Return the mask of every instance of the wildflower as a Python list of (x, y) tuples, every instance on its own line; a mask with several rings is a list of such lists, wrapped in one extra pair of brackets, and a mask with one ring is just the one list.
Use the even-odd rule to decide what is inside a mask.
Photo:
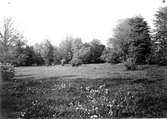
[(105, 94), (108, 94), (109, 90), (107, 89), (105, 89)]
[(89, 118), (91, 119), (95, 119), (99, 117), (97, 115), (93, 115)]
[(57, 116), (56, 115), (56, 113), (51, 116), (53, 117)]
[(106, 86), (105, 85), (104, 83), (103, 85), (99, 86), (100, 89)]
[(113, 116), (111, 115), (113, 115), (113, 111), (111, 109), (109, 112), (109, 115)]
[(86, 86), (86, 90), (89, 91), (90, 89), (89, 85), (87, 88)]
[(21, 117), (25, 117), (23, 116), (27, 113), (25, 112), (21, 112), (20, 116), (21, 114)]

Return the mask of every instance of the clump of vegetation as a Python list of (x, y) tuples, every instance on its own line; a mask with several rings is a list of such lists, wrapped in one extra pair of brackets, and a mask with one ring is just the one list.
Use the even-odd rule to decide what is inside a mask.
[(162, 66), (166, 66), (167, 64), (167, 56), (163, 56), (165, 57), (161, 57), (159, 60), (158, 65)]
[(77, 66), (82, 65), (82, 60), (78, 58), (74, 58), (76, 59), (72, 59), (71, 64), (73, 66)]
[(137, 70), (137, 66), (132, 58), (129, 58), (124, 64), (127, 70)]
[(101, 57), (102, 60), (109, 63), (114, 63), (114, 64), (122, 62), (121, 61), (121, 59), (120, 54), (113, 50), (113, 49), (108, 48), (104, 50)]
[(154, 23), (155, 25), (155, 37), (156, 37), (155, 39), (156, 47), (153, 47), (156, 49), (156, 53), (158, 58), (158, 64), (161, 65), (167, 65), (167, 42), (166, 40), (167, 36), (167, 32), (166, 34), (167, 28), (166, 24), (167, 18), (165, 17), (163, 17), (167, 15), (167, 7), (163, 7), (161, 8), (156, 12), (155, 17)]
[(15, 74), (15, 70), (13, 65), (9, 64), (2, 64), (0, 65), (0, 69), (2, 76), (3, 81), (4, 80), (8, 80), (13, 78)]
[[(114, 33), (113, 38), (109, 39), (109, 41), (108, 41), (115, 53), (120, 54), (117, 59), (122, 59), (122, 61), (127, 61), (129, 57), (130, 58), (135, 58), (135, 63), (138, 64), (145, 64), (147, 59), (146, 60), (146, 56), (150, 54), (151, 50), (151, 38), (149, 28), (147, 23), (143, 17), (138, 16), (136, 17), (128, 18), (119, 23), (114, 30)], [(133, 68), (133, 63), (131, 64), (130, 62), (130, 68), (132, 67), (133, 70), (134, 66)], [(129, 66), (129, 61), (128, 63), (128, 68)]]

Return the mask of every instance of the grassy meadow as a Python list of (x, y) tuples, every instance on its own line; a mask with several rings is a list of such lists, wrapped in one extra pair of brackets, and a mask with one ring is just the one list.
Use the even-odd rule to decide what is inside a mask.
[(58, 119), (63, 119), (68, 118), (75, 119), (92, 118), (90, 119), (99, 118), (124, 117), (167, 117), (167, 67), (164, 66), (162, 67), (154, 65), (150, 66), (145, 65), (139, 67), (139, 70), (133, 71), (127, 71), (123, 64), (119, 64), (115, 65), (106, 63), (104, 64), (90, 64), (82, 65), (78, 67), (73, 67), (70, 65), (61, 66), (61, 65), (54, 66), (26, 67), (16, 67), (16, 74), (14, 79), (2, 82), (2, 94), (1, 98), (2, 104), (2, 113), (4, 117), (13, 119)]

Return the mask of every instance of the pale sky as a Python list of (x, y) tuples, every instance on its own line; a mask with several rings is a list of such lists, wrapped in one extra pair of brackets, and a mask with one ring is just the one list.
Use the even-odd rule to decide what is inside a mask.
[(2, 22), (3, 18), (9, 16), (13, 17), (18, 30), (22, 32), (28, 41), (29, 44), (33, 44), (41, 41), (47, 38), (55, 45), (58, 45), (66, 36), (79, 37), (85, 42), (89, 42), (94, 38), (101, 40), (102, 43), (106, 43), (108, 38), (112, 37), (112, 31), (116, 24), (118, 20), (139, 15), (143, 16), (149, 23), (150, 26), (154, 17), (155, 12), (161, 7), (167, 4), (162, 4), (162, 0), (0, 0), (0, 22)]

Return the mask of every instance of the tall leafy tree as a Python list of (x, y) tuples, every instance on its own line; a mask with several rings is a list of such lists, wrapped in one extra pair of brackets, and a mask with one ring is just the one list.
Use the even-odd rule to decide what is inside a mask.
[(67, 63), (71, 61), (72, 59), (73, 54), (72, 47), (72, 43), (74, 38), (67, 36), (65, 40), (62, 41), (59, 45), (59, 51), (60, 49), (62, 59), (64, 59)]
[(54, 61), (54, 48), (50, 41), (46, 39), (46, 41), (45, 39), (42, 43), (38, 44), (35, 44), (34, 48), (36, 53), (36, 54), (40, 54), (42, 57), (44, 61), (45, 65), (51, 65)]
[(15, 29), (12, 18), (8, 17), (9, 18), (5, 18), (2, 24), (4, 25), (0, 27), (0, 60), (6, 62), (11, 62), (11, 60), (14, 56), (13, 55), (13, 49), (15, 44), (17, 40), (19, 40), (23, 38), (21, 34)]
[(129, 57), (133, 58), (135, 62), (136, 63), (140, 64), (142, 63), (146, 63), (146, 60), (151, 51), (151, 41), (149, 29), (147, 22), (143, 19), (145, 18), (139, 17), (135, 17), (130, 19), (129, 24), (131, 26), (129, 38), (130, 40), (129, 53)]
[(54, 51), (53, 56), (54, 64), (60, 64), (61, 62), (61, 53), (58, 47), (54, 47)]
[(127, 19), (119, 20), (119, 22), (115, 29), (114, 28), (113, 34), (114, 34), (112, 39), (111, 37), (108, 41), (108, 46), (114, 50), (111, 51), (117, 52), (121, 57), (124, 62), (126, 60), (128, 56), (129, 40), (130, 40), (129, 37), (131, 26), (129, 24), (129, 20), (130, 20), (128, 17)]
[(138, 17), (134, 17), (126, 19), (122, 21), (121, 22), (121, 23), (117, 25), (116, 29), (114, 31), (114, 37), (108, 41), (112, 44), (112, 48), (120, 54), (119, 56), (122, 56), (123, 61), (125, 61), (129, 58), (131, 58), (133, 59), (135, 63), (141, 64), (142, 63), (146, 63), (146, 60), (149, 54), (150, 54), (151, 48), (151, 41), (148, 24), (147, 23), (144, 19), (145, 18), (140, 17), (136, 16)]
[(15, 44), (14, 53), (14, 57), (13, 64), (18, 65), (22, 64), (21, 63), (20, 59), (21, 60), (22, 60), (20, 56), (21, 55), (22, 55), (24, 50), (26, 46), (26, 42), (20, 39), (21, 40), (17, 40)]
[(49, 40), (45, 40), (43, 46), (44, 50), (43, 48), (43, 57), (46, 65), (49, 65), (53, 63), (53, 62), (54, 48)]
[(32, 46), (27, 46), (27, 44), (24, 48), (23, 46), (19, 51), (18, 49), (19, 53), (20, 54), (18, 54), (16, 59), (15, 60), (14, 64), (18, 66), (27, 66), (38, 65), (37, 59), (37, 55), (36, 55), (34, 50)]
[(154, 20), (155, 26), (155, 32), (157, 47), (157, 56), (159, 59), (158, 63), (162, 63), (162, 64), (166, 62), (167, 65), (167, 7), (162, 7), (164, 8), (160, 8), (155, 15), (155, 22)]
[(86, 64), (91, 63), (92, 57), (92, 48), (90, 44), (87, 43), (83, 44), (83, 46), (79, 49), (78, 54), (78, 58), (81, 59), (84, 64)]
[(93, 39), (90, 43), (92, 50), (91, 63), (100, 63), (101, 61), (100, 55), (101, 56), (103, 51), (105, 47), (103, 44), (102, 45), (98, 39)]
[(80, 57), (79, 56), (79, 50), (82, 48), (83, 44), (82, 39), (80, 38), (75, 38), (77, 39), (73, 39), (72, 43), (72, 47), (73, 57), (72, 55), (73, 59)]

